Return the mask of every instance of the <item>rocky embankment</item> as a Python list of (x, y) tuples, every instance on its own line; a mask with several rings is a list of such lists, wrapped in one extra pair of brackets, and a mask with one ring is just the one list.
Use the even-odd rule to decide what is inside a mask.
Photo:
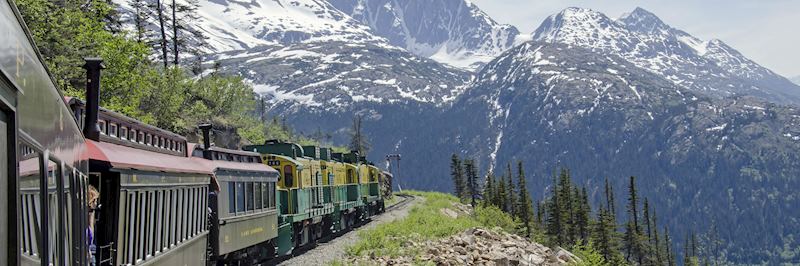
[(522, 237), (497, 230), (490, 230), (479, 228), (471, 228), (459, 234), (438, 240), (420, 243), (412, 242), (407, 243), (407, 247), (422, 250), (421, 255), (414, 257), (395, 257), (397, 258), (368, 256), (351, 259), (350, 263), (354, 265), (407, 265), (418, 264), (422, 262), (431, 262), (437, 265), (566, 265), (580, 259), (563, 249), (554, 250), (540, 244), (532, 242)]

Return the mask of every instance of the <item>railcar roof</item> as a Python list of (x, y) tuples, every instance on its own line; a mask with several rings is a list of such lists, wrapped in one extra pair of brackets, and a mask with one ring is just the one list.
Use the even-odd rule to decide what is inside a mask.
[(149, 151), (106, 142), (98, 142), (91, 140), (86, 140), (89, 158), (93, 160), (109, 162), (114, 169), (129, 169), (145, 171), (184, 173), (212, 174), (211, 169), (206, 165), (189, 157), (171, 155), (167, 154)]

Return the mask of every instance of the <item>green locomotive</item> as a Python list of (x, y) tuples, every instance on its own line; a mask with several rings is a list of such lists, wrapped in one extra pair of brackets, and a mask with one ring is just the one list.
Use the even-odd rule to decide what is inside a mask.
[(301, 146), (297, 144), (271, 140), (262, 145), (244, 146), (244, 150), (261, 153), (263, 162), (279, 171), (280, 175), (277, 185), (280, 210), (278, 255), (289, 254), (293, 249), (309, 245), (323, 237), (347, 230), (368, 220), (370, 216), (384, 211), (384, 204), (379, 188), (380, 170), (355, 153), (346, 154), (332, 153), (331, 149), (312, 146)]

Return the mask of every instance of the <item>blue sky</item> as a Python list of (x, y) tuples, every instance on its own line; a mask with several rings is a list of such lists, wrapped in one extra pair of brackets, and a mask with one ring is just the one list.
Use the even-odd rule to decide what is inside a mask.
[(638, 6), (654, 13), (671, 26), (685, 31), (703, 40), (720, 39), (741, 52), (749, 58), (779, 74), (789, 77), (800, 76), (800, 1), (795, 0), (642, 0), (470, 0), (500, 23), (512, 24), (528, 35), (548, 16), (571, 6), (590, 8), (604, 13), (614, 19)]

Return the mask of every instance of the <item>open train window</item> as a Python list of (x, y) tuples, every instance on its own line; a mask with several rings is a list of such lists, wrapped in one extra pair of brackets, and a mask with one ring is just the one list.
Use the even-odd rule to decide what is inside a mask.
[(120, 132), (119, 136), (123, 139), (127, 139), (128, 137), (128, 131), (127, 127), (120, 127)]
[(137, 135), (138, 137), (137, 131), (131, 128), (129, 131), (128, 141), (129, 140), (135, 142), (137, 142)]
[(151, 145), (152, 147), (152, 135), (148, 134), (145, 134), (145, 144), (147, 145)]

